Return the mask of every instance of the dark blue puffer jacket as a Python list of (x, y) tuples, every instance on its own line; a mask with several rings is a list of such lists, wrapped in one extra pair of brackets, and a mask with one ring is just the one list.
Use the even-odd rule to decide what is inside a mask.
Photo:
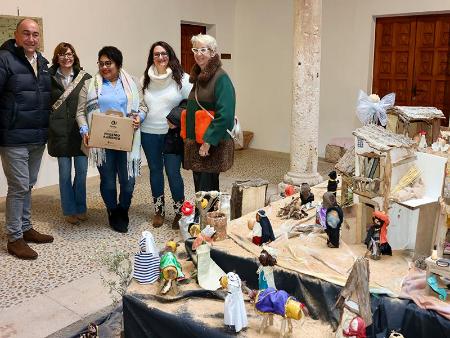
[(37, 61), (38, 67), (38, 76), (36, 77), (32, 67), (25, 55), (23, 48), (15, 47), (15, 40), (12, 39), (5, 42), (0, 48), (0, 146), (17, 146), (35, 144), (43, 144), (47, 143), (51, 96), (51, 79), (47, 66), (48, 62), (39, 52)]

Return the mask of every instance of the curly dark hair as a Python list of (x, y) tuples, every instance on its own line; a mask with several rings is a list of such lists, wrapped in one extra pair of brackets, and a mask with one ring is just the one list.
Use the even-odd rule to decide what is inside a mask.
[(172, 47), (167, 43), (163, 41), (157, 41), (151, 46), (148, 57), (147, 64), (144, 74), (143, 93), (147, 89), (150, 82), (150, 78), (148, 74), (148, 70), (154, 63), (153, 54), (155, 47), (159, 46), (165, 49), (168, 55), (169, 60), (168, 62), (168, 66), (172, 71), (172, 77), (178, 85), (181, 90), (182, 86), (182, 82), (181, 82), (184, 72), (182, 67)]
[(59, 65), (58, 58), (60, 53), (61, 54), (65, 54), (69, 49), (73, 54), (74, 60), (73, 67), (77, 67), (80, 68), (80, 61), (74, 48), (70, 43), (65, 42), (61, 42), (56, 46), (52, 60), (52, 65)]
[(122, 67), (123, 61), (123, 57), (122, 53), (117, 47), (111, 46), (104, 46), (98, 53), (98, 60), (100, 60), (101, 56), (105, 56), (109, 59), (113, 61), (119, 69)]

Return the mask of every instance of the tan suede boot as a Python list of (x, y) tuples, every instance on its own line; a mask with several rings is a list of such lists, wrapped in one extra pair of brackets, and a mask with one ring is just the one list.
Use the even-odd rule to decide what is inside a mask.
[(157, 228), (162, 226), (164, 222), (164, 215), (163, 215), (160, 213), (155, 213), (154, 217), (153, 215), (152, 223), (153, 227)]
[(163, 195), (156, 198), (153, 198), (154, 203), (155, 213), (153, 217), (152, 222), (153, 227), (157, 228), (162, 226), (164, 222), (165, 214), (165, 208), (164, 195)]
[(23, 239), (28, 242), (39, 243), (49, 243), (53, 242), (54, 238), (50, 235), (42, 234), (32, 228), (31, 229), (23, 233)]
[(88, 213), (82, 213), (84, 214), (79, 214), (75, 215), (78, 220), (82, 221), (86, 221), (88, 219), (87, 214)]
[(10, 254), (15, 256), (20, 259), (31, 260), (35, 260), (38, 256), (37, 252), (30, 248), (23, 238), (21, 238), (13, 242), (8, 242), (7, 245), (7, 250)]
[(80, 223), (79, 219), (74, 215), (67, 215), (69, 216), (65, 216), (66, 223), (67, 222), (71, 224), (76, 225), (78, 225)]

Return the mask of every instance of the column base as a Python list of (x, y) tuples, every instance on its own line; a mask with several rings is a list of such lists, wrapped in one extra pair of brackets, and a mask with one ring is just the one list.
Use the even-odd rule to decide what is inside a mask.
[(291, 172), (288, 172), (284, 177), (283, 183), (288, 184), (290, 184), (296, 186), (301, 186), (302, 183), (307, 183), (311, 186), (313, 186), (317, 184), (322, 182), (323, 180), (322, 176), (318, 173), (310, 173), (312, 174), (307, 173), (303, 174)]

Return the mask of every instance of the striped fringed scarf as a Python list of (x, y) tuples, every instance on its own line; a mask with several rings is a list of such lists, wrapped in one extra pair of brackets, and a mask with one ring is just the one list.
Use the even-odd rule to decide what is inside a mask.
[[(137, 87), (131, 76), (122, 69), (120, 69), (120, 76), (127, 98), (127, 116), (133, 113), (137, 113), (139, 108), (139, 92)], [(101, 94), (103, 79), (99, 73), (97, 73), (90, 83), (87, 95), (87, 117), (88, 125), (91, 126), (92, 114), (96, 112), (100, 112), (98, 100), (99, 95)], [(140, 164), (141, 166), (140, 153), (141, 140), (140, 127), (134, 131), (133, 143), (131, 152), (127, 152), (127, 165), (128, 177), (135, 177), (140, 175)], [(96, 166), (101, 166), (105, 160), (105, 149), (99, 148), (89, 148), (89, 160), (91, 165)]]

